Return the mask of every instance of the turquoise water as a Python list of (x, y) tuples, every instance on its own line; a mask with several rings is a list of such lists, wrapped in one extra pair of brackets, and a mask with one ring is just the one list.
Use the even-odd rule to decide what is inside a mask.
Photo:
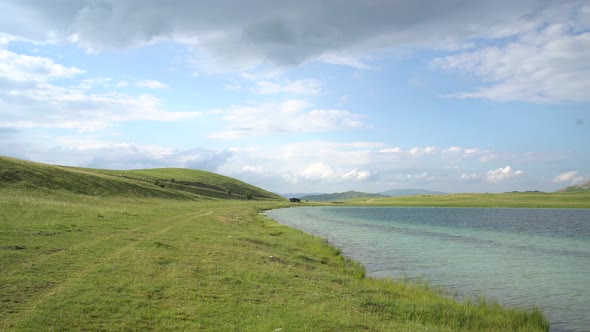
[(551, 331), (590, 331), (590, 210), (560, 209), (419, 208), (382, 207), (302, 207), (268, 211), (267, 215), (279, 222), (325, 238), (332, 244), (340, 248), (344, 254), (363, 263), (369, 276), (420, 279), (466, 296), (482, 295), (493, 298), (506, 305), (524, 308), (540, 307), (551, 320)]

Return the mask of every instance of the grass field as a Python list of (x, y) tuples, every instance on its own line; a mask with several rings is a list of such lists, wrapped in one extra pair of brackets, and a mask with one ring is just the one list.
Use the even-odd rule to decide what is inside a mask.
[[(396, 281), (365, 278), (363, 266), (347, 259), (323, 240), (265, 219), (260, 211), (289, 205), (283, 200), (256, 200), (220, 199), (193, 194), (186, 191), (99, 172), (1, 159), (0, 190), (0, 331), (122, 330), (301, 331), (547, 331), (548, 323), (540, 312), (509, 309), (481, 300), (459, 302), (427, 286)], [(101, 194), (91, 194), (93, 185), (104, 181), (113, 185), (95, 189)]]
[(344, 204), (355, 205), (378, 206), (411, 206), (454, 207), (502, 207), (525, 208), (590, 208), (590, 191), (582, 191), (578, 192), (543, 193), (531, 192), (506, 193), (498, 194), (485, 194), (485, 193), (437, 195), (423, 195), (400, 197), (372, 198), (362, 198), (345, 201)]

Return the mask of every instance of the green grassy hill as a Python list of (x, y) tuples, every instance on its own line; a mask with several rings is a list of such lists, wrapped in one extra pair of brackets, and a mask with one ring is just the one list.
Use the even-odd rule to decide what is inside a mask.
[(565, 187), (557, 191), (560, 192), (578, 192), (583, 191), (590, 192), (590, 181), (586, 181), (586, 182), (576, 185)]
[(236, 179), (209, 172), (197, 170), (168, 168), (126, 171), (91, 169), (50, 165), (26, 161), (0, 156), (0, 187), (7, 187), (65, 192), (76, 194), (102, 196), (115, 196), (165, 198), (190, 199), (216, 198), (223, 199), (244, 199), (245, 192), (250, 192), (253, 199), (260, 199), (283, 200), (280, 196)]

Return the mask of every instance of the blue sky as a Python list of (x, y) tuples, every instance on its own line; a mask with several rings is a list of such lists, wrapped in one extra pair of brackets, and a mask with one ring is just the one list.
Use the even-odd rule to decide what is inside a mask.
[(499, 192), (515, 190), (552, 190), (590, 180), (590, 3), (586, 1), (387, 1), (214, 1), (18, 1), (0, 0), (0, 154), (54, 164), (120, 169), (179, 167), (203, 169), (234, 177), (276, 192), (331, 192), (353, 190), (376, 192), (397, 188), (420, 188), (450, 192)]

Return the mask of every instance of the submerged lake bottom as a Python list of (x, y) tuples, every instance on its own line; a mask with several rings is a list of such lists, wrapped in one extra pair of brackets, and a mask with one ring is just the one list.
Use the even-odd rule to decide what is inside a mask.
[(526, 309), (538, 306), (551, 321), (551, 331), (590, 331), (590, 210), (573, 209), (455, 208), (376, 207), (299, 207), (267, 211), (267, 216), (281, 223), (324, 238), (342, 250), (343, 254), (365, 264), (368, 276), (425, 281), (463, 296), (484, 296), (505, 305)]

